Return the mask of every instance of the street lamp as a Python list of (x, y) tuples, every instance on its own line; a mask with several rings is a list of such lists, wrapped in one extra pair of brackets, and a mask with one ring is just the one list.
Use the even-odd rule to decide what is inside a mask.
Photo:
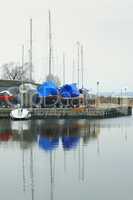
[(99, 97), (99, 81), (97, 81), (97, 97)]
[(125, 92), (125, 98), (127, 95), (127, 88), (126, 87), (124, 88)]
[(99, 81), (97, 81), (97, 89), (96, 102), (97, 107), (99, 104)]
[(126, 87), (124, 88), (125, 92), (125, 104), (128, 105), (128, 99), (127, 92), (127, 88)]

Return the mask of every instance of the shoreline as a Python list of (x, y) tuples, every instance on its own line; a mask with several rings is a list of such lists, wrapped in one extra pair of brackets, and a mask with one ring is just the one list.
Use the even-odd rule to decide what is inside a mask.
[[(96, 107), (92, 107), (84, 108), (86, 107), (72, 108), (29, 108), (29, 110), (31, 113), (31, 119), (67, 119), (71, 118), (80, 119), (96, 119), (113, 118), (125, 116), (131, 116), (132, 114), (132, 107), (130, 106), (120, 106), (116, 105), (114, 106), (108, 105), (108, 107), (106, 106)], [(10, 108), (0, 108), (0, 118), (10, 118), (10, 113), (12, 109)]]

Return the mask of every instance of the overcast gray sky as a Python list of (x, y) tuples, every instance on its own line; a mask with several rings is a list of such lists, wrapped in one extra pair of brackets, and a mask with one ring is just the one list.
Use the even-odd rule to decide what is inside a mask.
[[(89, 88), (96, 89), (96, 82), (100, 81), (100, 91), (119, 91), (127, 86), (128, 90), (132, 90), (133, 74), (133, 0), (76, 0), (25, 0), (21, 1), (17, 0), (3, 0), (0, 5), (0, 64), (7, 62), (14, 61), (20, 62), (21, 58), (21, 46), (24, 42), (25, 48), (25, 60), (28, 61), (29, 35), (29, 19), (33, 18), (33, 52), (34, 76), (37, 81), (43, 81), (48, 71), (48, 10), (51, 9), (52, 19), (53, 47), (53, 56), (54, 64), (52, 69), (54, 73), (59, 75), (62, 80), (62, 52), (64, 51), (66, 55), (66, 82), (72, 82), (72, 69), (73, 51), (75, 55), (75, 63), (76, 61), (76, 41), (80, 41), (84, 46), (84, 64), (85, 70), (84, 83)], [(77, 67), (75, 64), (75, 74), (74, 81), (77, 82)]]

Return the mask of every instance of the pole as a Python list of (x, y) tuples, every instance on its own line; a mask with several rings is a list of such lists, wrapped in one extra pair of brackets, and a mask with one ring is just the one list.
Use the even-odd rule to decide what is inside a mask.
[(84, 69), (83, 56), (83, 45), (81, 45), (81, 64), (82, 76), (82, 89), (83, 87), (83, 83), (84, 73)]
[(65, 53), (63, 53), (63, 86), (65, 83)]
[(51, 43), (52, 39), (51, 26), (51, 13), (49, 9), (49, 75), (51, 79), (51, 63), (52, 51), (52, 47)]
[(77, 83), (79, 88), (79, 52), (80, 54), (79, 50), (80, 51), (79, 47), (80, 49), (80, 44), (81, 43), (77, 42), (77, 66), (78, 78)]
[(99, 97), (99, 81), (97, 81), (97, 97)]
[(22, 84), (23, 86), (23, 78), (24, 68), (23, 70), (24, 64), (24, 45), (22, 45), (22, 73), (21, 78)]
[(24, 68), (23, 70), (24, 64), (24, 45), (22, 45), (22, 71), (21, 78), (22, 90), (20, 94), (21, 96), (21, 110), (23, 107), (23, 83), (24, 85), (23, 80)]
[(128, 105), (128, 101), (127, 92), (127, 88), (125, 86), (125, 98), (124, 102), (127, 107)]
[(97, 95), (96, 100), (97, 98), (96, 102), (96, 105), (99, 106), (99, 81), (97, 81)]
[(72, 81), (74, 84), (74, 74), (75, 62), (73, 57), (73, 63), (72, 70), (73, 68), (72, 73)]
[(121, 87), (121, 98), (120, 105), (123, 106), (123, 92)]
[(32, 82), (32, 19), (30, 19), (30, 82)]
[(125, 98), (127, 95), (127, 88), (125, 88)]

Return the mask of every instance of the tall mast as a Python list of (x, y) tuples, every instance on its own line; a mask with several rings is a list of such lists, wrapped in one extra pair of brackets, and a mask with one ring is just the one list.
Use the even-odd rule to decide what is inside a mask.
[(83, 56), (83, 45), (81, 45), (81, 64), (82, 78), (82, 87), (83, 89), (83, 85), (84, 73), (84, 69)]
[(21, 108), (23, 108), (23, 103), (24, 105), (23, 98), (23, 80), (24, 68), (23, 70), (24, 64), (24, 45), (22, 45), (22, 69), (21, 82), (22, 86), (21, 97)]
[(63, 86), (65, 83), (65, 53), (63, 53)]
[(77, 83), (79, 88), (79, 60), (80, 48), (80, 44), (81, 43), (77, 42), (77, 68), (78, 78)]
[(32, 83), (32, 19), (30, 19), (30, 56), (29, 54), (30, 58), (30, 80)]
[(24, 66), (24, 45), (22, 45), (22, 70), (21, 81), (23, 86), (23, 78), (24, 68), (23, 70)]
[(51, 79), (51, 64), (52, 50), (52, 44), (51, 41), (52, 43), (52, 39), (51, 26), (51, 13), (49, 9), (49, 75)]
[(75, 74), (74, 70), (75, 66), (75, 61), (73, 56), (72, 70), (72, 81), (74, 84), (74, 72)]

